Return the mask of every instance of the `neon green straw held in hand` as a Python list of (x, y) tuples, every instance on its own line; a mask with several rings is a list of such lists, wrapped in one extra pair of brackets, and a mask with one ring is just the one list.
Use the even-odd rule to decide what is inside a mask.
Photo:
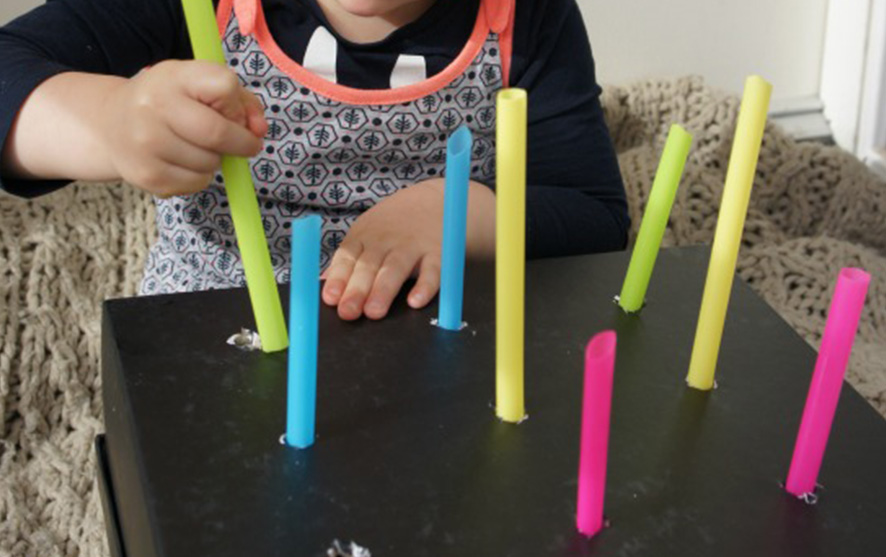
[(621, 293), (617, 299), (620, 307), (627, 313), (634, 313), (642, 309), (652, 273), (690, 149), (693, 137), (679, 125), (673, 125), (670, 130), (650, 194)]
[[(248, 162), (245, 158), (225, 156), (222, 161), (222, 171), (238, 244), (243, 262), (249, 294), (263, 351), (268, 352), (280, 351), (288, 347), (288, 339), (284, 316), (271, 261), (257, 198)], [(221, 39), (211, 0), (182, 0), (186, 20), (195, 59), (225, 64)]]

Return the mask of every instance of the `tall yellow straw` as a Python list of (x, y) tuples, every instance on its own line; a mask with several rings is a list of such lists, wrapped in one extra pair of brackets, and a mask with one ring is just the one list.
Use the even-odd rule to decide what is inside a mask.
[[(276, 352), (288, 347), (288, 338), (283, 311), (271, 262), (260, 211), (248, 162), (245, 158), (225, 156), (222, 161), (222, 168), (229, 204), (246, 277), (249, 294), (259, 335), (265, 352)], [(185, 16), (195, 58), (225, 65), (220, 35), (211, 0), (182, 0)]]
[(751, 76), (747, 80), (738, 119), (711, 255), (687, 380), (689, 386), (701, 390), (713, 389), (715, 372), (736, 265), (743, 230), (766, 121), (772, 86), (759, 76)]
[(497, 94), (497, 130), (496, 149), (497, 153), (496, 188), (496, 413), (505, 422), (518, 423), (525, 417), (524, 394), (524, 315), (525, 293), (526, 176), (527, 92), (519, 89), (504, 89)]

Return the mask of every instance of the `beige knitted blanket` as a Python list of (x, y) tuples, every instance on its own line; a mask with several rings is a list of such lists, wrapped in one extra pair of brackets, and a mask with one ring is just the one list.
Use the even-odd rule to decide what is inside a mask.
[[(154, 230), (151, 200), (126, 186), (75, 186), (30, 203), (0, 195), (0, 556), (107, 555), (96, 483), (92, 439), (103, 430), (98, 360), (100, 351), (100, 303), (104, 298), (133, 295)], [(832, 285), (841, 266), (862, 266), (875, 275), (851, 365), (850, 382), (886, 415), (886, 245), (886, 184), (872, 176), (857, 160), (835, 148), (796, 143), (775, 127), (767, 128), (739, 264), (740, 274), (814, 346), (819, 341)], [(682, 123), (695, 137), (695, 144), (674, 209), (666, 243), (679, 245), (711, 242), (739, 101), (712, 91), (696, 78), (652, 81), (606, 90), (604, 103), (626, 181), (636, 231), (666, 133), (672, 122)]]

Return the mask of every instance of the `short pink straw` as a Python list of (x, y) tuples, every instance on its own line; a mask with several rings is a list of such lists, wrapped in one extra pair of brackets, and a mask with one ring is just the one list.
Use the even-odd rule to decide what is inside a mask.
[(604, 331), (593, 337), (587, 346), (585, 356), (585, 373), (577, 504), (577, 517), (576, 524), (579, 532), (589, 537), (596, 535), (603, 527), (603, 509), (605, 488), (613, 379), (617, 339), (615, 331)]
[(821, 345), (795, 446), (786, 486), (788, 492), (800, 498), (814, 492), (840, 394), (851, 351), (871, 277), (863, 269), (845, 268), (840, 273), (830, 307)]

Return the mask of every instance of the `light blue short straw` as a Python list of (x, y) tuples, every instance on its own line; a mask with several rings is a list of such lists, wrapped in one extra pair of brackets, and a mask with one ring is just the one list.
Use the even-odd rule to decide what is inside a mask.
[(322, 219), (317, 214), (292, 221), (292, 264), (290, 290), (290, 316), (289, 326), (290, 342), (288, 356), (287, 422), (285, 438), (287, 444), (301, 449), (309, 447), (314, 443), (315, 433), (318, 333), (320, 292), (320, 252)]
[(468, 192), (472, 146), (472, 138), (470, 130), (463, 125), (449, 139), (447, 149), (441, 271), (441, 282), (438, 325), (446, 330), (459, 331), (462, 326), (463, 295), (466, 248), (466, 234), (468, 199)]

